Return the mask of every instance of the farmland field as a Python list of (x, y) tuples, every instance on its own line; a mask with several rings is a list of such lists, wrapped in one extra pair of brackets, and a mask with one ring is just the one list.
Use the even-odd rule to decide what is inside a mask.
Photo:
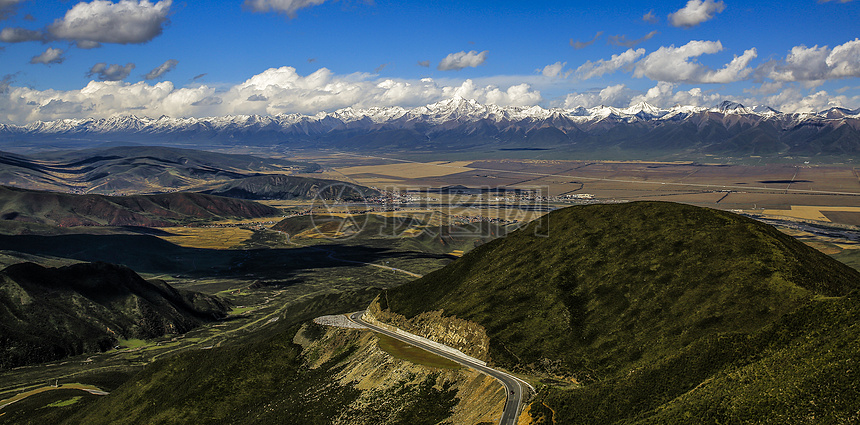
[[(855, 209), (860, 203), (860, 182), (856, 168), (848, 165), (773, 164), (754, 165), (684, 162), (524, 160), (506, 159), (447, 162), (405, 162), (399, 159), (391, 159), (388, 164), (379, 164), (383, 157), (331, 156), (314, 159), (356, 183), (379, 187), (407, 189), (461, 185), (471, 187), (500, 187), (526, 189), (543, 188), (549, 196), (589, 194), (600, 201), (662, 200), (756, 213), (762, 213), (854, 225), (860, 224), (860, 215)], [(340, 168), (341, 161), (349, 165)], [(366, 160), (368, 165), (357, 165)]]

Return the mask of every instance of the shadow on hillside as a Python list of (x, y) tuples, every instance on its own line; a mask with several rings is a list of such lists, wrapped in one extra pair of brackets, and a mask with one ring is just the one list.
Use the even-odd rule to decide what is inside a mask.
[(15, 251), (32, 255), (60, 257), (89, 262), (99, 261), (124, 265), (140, 273), (183, 275), (189, 277), (217, 276), (222, 277), (254, 277), (258, 278), (277, 277), (280, 281), (302, 270), (343, 267), (364, 267), (360, 264), (343, 260), (371, 263), (395, 259), (440, 259), (446, 256), (412, 251), (399, 251), (387, 248), (358, 245), (335, 244), (307, 247), (236, 250), (220, 250), (182, 247), (150, 235), (97, 235), (77, 234), (52, 236), (30, 235), (0, 235), (0, 250)]

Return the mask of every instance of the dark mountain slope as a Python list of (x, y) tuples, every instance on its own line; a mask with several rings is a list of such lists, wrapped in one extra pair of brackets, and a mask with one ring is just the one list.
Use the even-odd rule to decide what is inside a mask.
[(67, 356), (104, 350), (113, 347), (118, 339), (149, 338), (170, 334), (183, 333), (206, 321), (224, 317), (227, 307), (219, 298), (197, 293), (177, 290), (162, 281), (146, 281), (128, 268), (105, 263), (83, 263), (60, 268), (45, 268), (32, 263), (21, 263), (6, 268), (0, 274), (0, 357), (0, 369), (53, 360)]
[(353, 199), (358, 200), (368, 197), (378, 195), (379, 191), (362, 186), (332, 180), (282, 175), (262, 175), (236, 179), (212, 189), (203, 191), (202, 193), (241, 199), (311, 199), (318, 198), (330, 200), (339, 199)]
[[(378, 293), (377, 289), (369, 288), (364, 290), (307, 298), (291, 306), (280, 320), (256, 332), (245, 335), (209, 350), (191, 350), (153, 363), (108, 396), (100, 399), (66, 419), (63, 424), (131, 424), (148, 423), (171, 424), (246, 424), (250, 425), (287, 424), (323, 424), (342, 423), (375, 424), (386, 423), (428, 425), (444, 422), (454, 392), (437, 386), (433, 380), (419, 387), (408, 383), (393, 391), (382, 393), (364, 411), (349, 407), (362, 392), (351, 385), (342, 385), (340, 374), (358, 348), (354, 336), (345, 333), (339, 336), (330, 361), (310, 367), (310, 359), (302, 355), (302, 347), (294, 342), (300, 323), (320, 315), (352, 311), (367, 305)], [(311, 324), (305, 338), (319, 339), (327, 330)], [(385, 420), (376, 420), (368, 413), (383, 408)], [(398, 416), (389, 418), (391, 412), (399, 410)]]
[[(639, 203), (574, 207), (552, 213), (506, 238), (487, 243), (441, 270), (389, 291), (380, 300), (392, 311), (409, 317), (436, 310), (481, 324), (489, 334), (491, 361), (511, 368), (572, 377), (585, 385), (581, 390), (546, 389), (541, 396), (556, 413), (558, 423), (627, 420), (647, 416), (705, 382), (723, 379), (718, 396), (730, 398), (721, 403), (751, 403), (746, 394), (732, 394), (725, 380), (745, 367), (755, 369), (754, 381), (764, 372), (755, 362), (774, 362), (774, 352), (785, 358), (827, 365), (818, 358), (805, 358), (816, 351), (810, 347), (836, 344), (841, 351), (829, 354), (840, 359), (856, 357), (859, 331), (850, 319), (860, 311), (855, 297), (841, 298), (860, 287), (860, 273), (763, 224), (731, 213), (671, 203)], [(798, 376), (771, 389), (812, 381), (816, 384), (848, 369), (834, 366), (818, 375)], [(815, 329), (817, 319), (837, 331), (837, 342), (822, 334), (804, 335), (805, 330)], [(844, 400), (860, 400), (856, 387), (847, 387)], [(695, 393), (683, 402), (708, 410)], [(833, 310), (828, 319), (819, 319), (817, 314)], [(802, 343), (806, 352), (792, 347)], [(804, 342), (804, 336), (821, 338)], [(784, 369), (772, 372), (791, 375)], [(799, 402), (793, 395), (784, 400)], [(756, 380), (758, 387), (770, 385)]]
[(248, 155), (224, 154), (197, 150), (146, 146), (123, 146), (118, 147), (44, 153), (28, 157), (0, 152), (0, 183), (24, 188), (62, 191), (75, 190), (98, 193), (148, 193), (189, 188), (210, 182), (217, 182), (252, 176), (256, 174), (289, 171), (311, 172), (320, 168), (315, 164), (278, 159), (265, 159)]
[(278, 215), (277, 209), (253, 202), (201, 194), (189, 193), (174, 193), (154, 195), (138, 195), (122, 197), (97, 195), (78, 195), (36, 191), (0, 186), (0, 216), (4, 220), (12, 220), (63, 226), (99, 225), (120, 226), (168, 226), (182, 223), (229, 218), (251, 218)]

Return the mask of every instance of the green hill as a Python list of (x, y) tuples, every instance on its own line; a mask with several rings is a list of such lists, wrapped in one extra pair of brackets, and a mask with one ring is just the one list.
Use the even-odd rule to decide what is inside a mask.
[(201, 324), (224, 316), (228, 308), (220, 298), (176, 289), (160, 280), (146, 281), (130, 269), (106, 263), (84, 263), (58, 268), (47, 268), (31, 263), (22, 263), (10, 266), (0, 272), (0, 352), (0, 369), (53, 360), (72, 355), (102, 351), (114, 347), (118, 339), (147, 338), (183, 333)]
[[(779, 421), (779, 406), (795, 403), (815, 414), (835, 418), (860, 400), (860, 392), (841, 375), (857, 376), (853, 358), (857, 358), (860, 332), (854, 324), (860, 309), (853, 293), (860, 285), (860, 273), (762, 223), (730, 213), (671, 203), (639, 202), (626, 204), (573, 207), (552, 213), (505, 238), (485, 244), (445, 268), (381, 295), (382, 307), (410, 318), (427, 311), (444, 310), (444, 314), (476, 322), (485, 328), (490, 338), (490, 362), (548, 378), (533, 415), (561, 423), (631, 421), (683, 422), (683, 415), (693, 410), (697, 416), (738, 422), (738, 406), (754, 407), (763, 393), (779, 399), (779, 404), (764, 404), (757, 410), (762, 421)], [(583, 386), (573, 391), (554, 385), (560, 381), (573, 379)], [(809, 389), (817, 406), (810, 406), (803, 389)], [(798, 376), (790, 372), (799, 361), (803, 366)], [(840, 396), (828, 398), (838, 388)], [(745, 382), (745, 391), (736, 391)]]

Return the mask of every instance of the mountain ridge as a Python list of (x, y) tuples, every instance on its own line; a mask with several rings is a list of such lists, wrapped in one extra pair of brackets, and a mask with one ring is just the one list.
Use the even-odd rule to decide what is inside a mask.
[(443, 101), (410, 109), (401, 107), (346, 108), (317, 114), (243, 115), (203, 118), (172, 118), (164, 116), (155, 119), (131, 115), (106, 118), (67, 119), (49, 122), (35, 122), (24, 126), (6, 125), (0, 128), (0, 143), (66, 139), (144, 141), (148, 143), (179, 144), (210, 143), (220, 144), (279, 145), (301, 148), (389, 149), (394, 148), (425, 150), (483, 148), (509, 145), (532, 146), (552, 146), (575, 151), (594, 151), (611, 147), (627, 150), (660, 150), (677, 153), (718, 154), (776, 154), (827, 155), (860, 154), (860, 110), (833, 108), (819, 112), (784, 113), (765, 106), (747, 107), (728, 100), (711, 108), (679, 105), (668, 108), (659, 108), (644, 102), (625, 108), (605, 106), (572, 109), (486, 105), (473, 100), (456, 97)]
[(254, 218), (278, 215), (280, 210), (251, 201), (196, 193), (178, 192), (152, 195), (111, 196), (88, 194), (83, 195), (31, 190), (4, 186), (0, 186), (0, 219), (4, 220), (46, 224), (58, 226), (138, 226), (159, 227), (172, 226), (180, 223), (189, 224), (194, 222), (230, 218)]

